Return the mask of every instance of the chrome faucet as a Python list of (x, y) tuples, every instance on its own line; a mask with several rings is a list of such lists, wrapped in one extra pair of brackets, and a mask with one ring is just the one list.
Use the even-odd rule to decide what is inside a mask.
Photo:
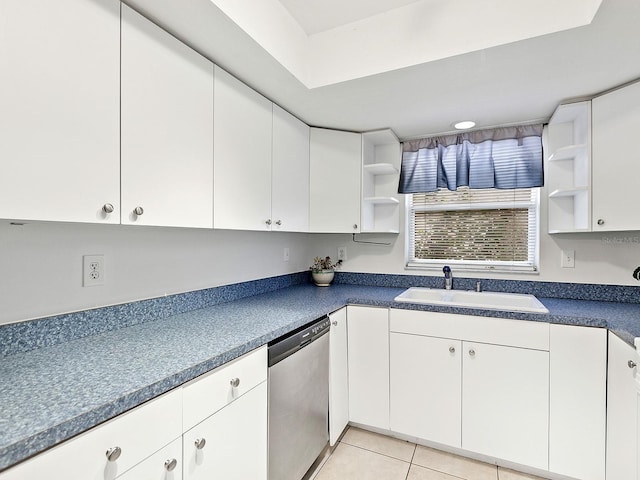
[(451, 290), (452, 288), (452, 272), (450, 267), (448, 266), (444, 266), (443, 269), (445, 284), (445, 289), (447, 290)]

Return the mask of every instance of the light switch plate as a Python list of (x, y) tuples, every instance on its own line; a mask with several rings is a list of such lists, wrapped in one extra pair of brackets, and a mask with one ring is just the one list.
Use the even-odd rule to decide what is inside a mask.
[(564, 268), (574, 268), (575, 266), (575, 251), (571, 250), (562, 250), (561, 255), (562, 255), (561, 260), (561, 267)]

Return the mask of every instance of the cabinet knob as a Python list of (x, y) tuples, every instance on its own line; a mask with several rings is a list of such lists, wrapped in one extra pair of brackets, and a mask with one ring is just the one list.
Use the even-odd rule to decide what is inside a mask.
[(355, 225), (354, 223), (353, 228), (355, 231), (358, 227), (358, 225), (356, 224)]
[(206, 439), (204, 438), (197, 438), (194, 443), (197, 450), (202, 450), (206, 444)]
[(632, 361), (634, 360), (629, 360), (627, 364), (629, 368), (633, 369), (634, 368), (637, 366), (636, 362)]
[(335, 326), (339, 325), (338, 324), (338, 322), (334, 320), (333, 322), (332, 320), (332, 325)]
[(144, 209), (142, 207), (138, 206), (139, 207), (134, 208), (133, 212), (134, 214), (139, 216), (143, 214), (144, 213)]
[(281, 220), (278, 220), (274, 223), (279, 226), (283, 224), (282, 223)]
[(114, 207), (112, 204), (108, 203), (105, 203), (102, 208), (103, 212), (109, 214), (113, 212), (114, 211)]
[(230, 382), (230, 384), (233, 388), (237, 388), (240, 384), (240, 379), (236, 377), (237, 378), (233, 378)]
[(265, 222), (266, 225), (271, 225), (272, 223), (271, 219), (267, 219)]
[(169, 459), (165, 461), (164, 466), (166, 470), (170, 472), (174, 470), (176, 468), (177, 464), (177, 461), (174, 457), (173, 459)]
[(114, 462), (118, 460), (121, 455), (122, 452), (120, 447), (117, 446), (109, 448), (106, 452), (106, 456), (108, 461), (110, 462)]
[(604, 225), (605, 222), (604, 219), (598, 219), (597, 222), (597, 224), (601, 226)]
[(449, 346), (449, 352), (453, 354), (453, 352), (454, 354), (456, 350), (455, 347), (451, 346), (450, 348)]
[(469, 351), (469, 355), (473, 357), (474, 355), (475, 357), (475, 353), (476, 353), (474, 349), (470, 349)]

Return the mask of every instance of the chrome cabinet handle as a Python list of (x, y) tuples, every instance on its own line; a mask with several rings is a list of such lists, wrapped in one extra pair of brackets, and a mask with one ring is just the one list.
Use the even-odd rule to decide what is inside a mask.
[(233, 378), (230, 382), (230, 384), (233, 388), (237, 388), (240, 384), (240, 379), (236, 377), (237, 378)]
[(627, 364), (629, 368), (633, 369), (634, 368), (637, 366), (636, 362), (632, 361), (634, 360), (629, 360)]
[(174, 470), (176, 468), (177, 464), (177, 461), (174, 457), (173, 459), (169, 459), (165, 461), (164, 466), (166, 470), (170, 472)]
[(333, 322), (332, 320), (332, 325), (335, 326), (339, 325), (338, 324), (338, 322), (334, 320)]
[(474, 355), (475, 357), (475, 353), (476, 353), (474, 349), (470, 349), (469, 351), (469, 355), (473, 357)]
[(597, 224), (601, 226), (602, 224), (603, 226), (605, 222), (604, 219), (598, 219), (597, 222)]
[(281, 226), (282, 224), (281, 220), (277, 220), (275, 223), (276, 225)]
[(266, 226), (267, 225), (271, 225), (272, 223), (271, 219), (269, 219), (265, 221)]
[(139, 207), (134, 208), (133, 213), (134, 211), (134, 214), (139, 216), (143, 214), (144, 213), (144, 209), (142, 207), (138, 206)]
[(109, 214), (113, 212), (114, 211), (114, 207), (112, 204), (108, 203), (105, 203), (102, 208), (103, 212)]
[(450, 348), (449, 346), (449, 352), (453, 354), (453, 352), (454, 354), (456, 350), (455, 347), (451, 346)]
[(356, 224), (354, 224), (353, 227), (354, 230), (358, 228), (358, 225)]
[(204, 438), (197, 438), (194, 443), (197, 450), (202, 450), (206, 444), (206, 439)]
[(108, 461), (110, 462), (114, 462), (118, 460), (121, 455), (122, 452), (120, 447), (117, 446), (109, 448), (106, 452), (106, 456)]

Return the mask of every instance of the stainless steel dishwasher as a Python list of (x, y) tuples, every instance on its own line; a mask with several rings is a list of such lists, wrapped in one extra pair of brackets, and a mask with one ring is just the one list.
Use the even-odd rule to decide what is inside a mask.
[(293, 332), (270, 343), (268, 349), (268, 394), (269, 480), (300, 480), (315, 461), (328, 443), (329, 356), (329, 318), (325, 316)]

